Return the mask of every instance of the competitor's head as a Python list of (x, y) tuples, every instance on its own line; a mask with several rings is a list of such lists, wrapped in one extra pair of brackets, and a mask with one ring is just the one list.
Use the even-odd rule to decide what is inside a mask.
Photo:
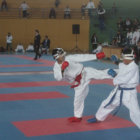
[(135, 59), (134, 51), (130, 48), (124, 48), (122, 51), (122, 59), (124, 64), (129, 64), (131, 62)]
[(53, 48), (52, 55), (55, 60), (61, 59), (65, 59), (64, 58), (66, 54), (66, 52), (61, 48), (55, 48), (54, 50)]

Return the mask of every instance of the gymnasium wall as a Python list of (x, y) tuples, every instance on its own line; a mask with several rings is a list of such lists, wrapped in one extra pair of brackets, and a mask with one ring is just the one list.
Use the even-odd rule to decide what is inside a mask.
[[(54, 7), (54, 4), (55, 0), (26, 0), (26, 3), (32, 8), (47, 8)], [(81, 8), (81, 6), (84, 2), (85, 4), (90, 0), (60, 0), (60, 4), (59, 8), (63, 8), (67, 6), (68, 5), (72, 8)], [(24, 0), (8, 0), (9, 7), (18, 8), (23, 1)], [(96, 6), (99, 0), (93, 0), (95, 4)]]
[(89, 46), (89, 40), (88, 42), (89, 36), (89, 21), (87, 20), (63, 20), (65, 19), (60, 20), (50, 19), (52, 20), (42, 19), (0, 19), (0, 25), (1, 29), (0, 34), (0, 46), (6, 46), (6, 36), (8, 32), (11, 32), (13, 36), (13, 47), (15, 48), (18, 43), (22, 43), (24, 45), (25, 49), (29, 43), (32, 42), (33, 42), (35, 33), (34, 30), (37, 29), (39, 30), (43, 41), (43, 39), (45, 35), (48, 35), (51, 41), (51, 49), (58, 47), (61, 47), (67, 50), (71, 50), (76, 44), (76, 35), (72, 34), (72, 25), (75, 24), (80, 24), (80, 33), (77, 37), (78, 41), (78, 47), (84, 51), (87, 51)]

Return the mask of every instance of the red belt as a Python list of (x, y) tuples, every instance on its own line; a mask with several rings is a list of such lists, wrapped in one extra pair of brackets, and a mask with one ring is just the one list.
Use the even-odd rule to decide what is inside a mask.
[(77, 82), (77, 84), (72, 85), (71, 88), (74, 88), (79, 86), (81, 82), (82, 77), (82, 73), (78, 74), (80, 75), (77, 75), (74, 82)]

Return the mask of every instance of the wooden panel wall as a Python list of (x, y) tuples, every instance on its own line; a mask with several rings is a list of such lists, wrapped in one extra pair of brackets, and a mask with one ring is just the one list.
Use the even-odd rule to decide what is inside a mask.
[(111, 46), (112, 47), (107, 46), (109, 47), (103, 47), (103, 51), (105, 54), (107, 58), (109, 58), (113, 55), (115, 55), (119, 58), (121, 58), (121, 56), (122, 48)]
[(43, 41), (43, 39), (45, 35), (48, 35), (51, 41), (51, 49), (58, 47), (61, 47), (67, 50), (71, 50), (76, 44), (76, 35), (72, 34), (72, 25), (75, 24), (80, 24), (80, 34), (77, 36), (78, 40), (78, 44), (79, 48), (85, 51), (87, 51), (89, 48), (89, 21), (87, 20), (63, 20), (65, 19), (60, 20), (50, 19), (52, 20), (42, 19), (0, 19), (0, 25), (1, 29), (0, 34), (0, 45), (6, 46), (6, 36), (8, 32), (11, 32), (13, 36), (13, 47), (15, 48), (18, 43), (22, 43), (24, 45), (25, 49), (29, 43), (32, 42), (33, 42), (34, 34), (34, 30), (37, 29), (39, 30)]

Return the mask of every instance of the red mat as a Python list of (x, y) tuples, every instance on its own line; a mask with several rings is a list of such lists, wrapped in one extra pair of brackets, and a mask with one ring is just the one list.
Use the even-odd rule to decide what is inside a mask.
[[(0, 88), (9, 88), (24, 87), (37, 87), (52, 86), (64, 86), (71, 85), (67, 82), (63, 81), (41, 81), (39, 82), (19, 82), (5, 83), (0, 83)], [(112, 85), (111, 82), (112, 84), (112, 80), (94, 80), (89, 84), (108, 84)]]
[(0, 83), (0, 88), (11, 88), (26, 87), (44, 87), (47, 86), (45, 87), (52, 86), (61, 86), (70, 85), (66, 82), (60, 81), (62, 82), (56, 81), (42, 81), (40, 82), (19, 82), (5, 83)]
[[(38, 59), (34, 61), (39, 62), (46, 64), (50, 64), (49, 65), (53, 66), (55, 62), (53, 61), (51, 61), (43, 59)], [(33, 61), (35, 60), (31, 57), (22, 55), (20, 56), (14, 56), (12, 57), (24, 58), (22, 59), (33, 60)]]
[(105, 121), (101, 123), (88, 124), (86, 121), (89, 117), (85, 117), (82, 121), (83, 122), (73, 123), (69, 123), (67, 120), (67, 118), (47, 119), (40, 120), (26, 121), (22, 121), (12, 122), (12, 124), (16, 126), (25, 136), (30, 137), (34, 136), (51, 135), (59, 134), (72, 133), (76, 132), (91, 131), (101, 130), (110, 129), (122, 128), (129, 127), (134, 127), (135, 125), (129, 121), (123, 119), (118, 117), (111, 117), (111, 119), (107, 121)]
[(0, 68), (6, 68), (19, 67), (39, 67), (48, 66), (52, 66), (52, 64), (48, 64), (50, 63), (46, 64), (30, 64), (16, 65), (0, 65)]
[[(47, 86), (45, 87), (50, 86), (65, 86), (72, 85), (64, 81), (41, 81), (39, 82), (20, 82), (4, 83), (0, 83), (0, 88), (11, 88), (26, 87), (43, 87)], [(103, 84), (112, 85), (113, 87), (113, 83), (111, 79), (105, 79), (103, 80), (93, 80), (89, 83), (92, 84)], [(137, 89), (138, 93), (140, 93), (140, 85), (136, 87), (138, 88)]]
[(28, 100), (43, 99), (51, 99), (62, 98), (66, 98), (70, 97), (66, 95), (59, 92), (34, 92), (32, 93), (23, 93), (9, 94), (0, 94), (0, 101), (9, 101), (24, 100)]

